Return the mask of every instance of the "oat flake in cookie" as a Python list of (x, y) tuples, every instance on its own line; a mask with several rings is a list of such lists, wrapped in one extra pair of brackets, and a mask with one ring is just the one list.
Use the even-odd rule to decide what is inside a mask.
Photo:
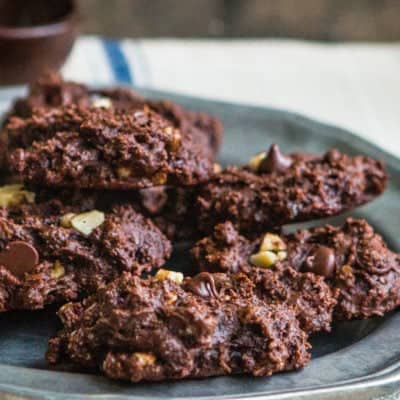
[(58, 312), (64, 327), (49, 343), (47, 359), (51, 364), (68, 362), (89, 370), (98, 369), (111, 378), (135, 382), (204, 377), (244, 373), (256, 376), (268, 376), (274, 373), (301, 368), (309, 362), (310, 357), (307, 336), (300, 328), (294, 312), (284, 304), (265, 304), (254, 294), (252, 282), (243, 274), (232, 276), (225, 274), (202, 274), (193, 278), (187, 278), (182, 282), (173, 274), (164, 273), (158, 277), (143, 279), (124, 273), (121, 277), (82, 302), (65, 304)]
[(150, 271), (163, 265), (171, 251), (170, 243), (154, 224), (137, 212), (130, 205), (118, 205), (104, 212), (90, 207), (90, 201), (74, 202), (70, 199), (72, 205), (66, 206), (59, 197), (33, 204), (33, 193), (12, 185), (6, 190), (0, 188), (0, 199), (3, 208), (0, 209), (0, 311), (15, 309), (39, 309), (50, 303), (60, 303), (77, 299), (94, 291), (100, 286), (119, 276), (122, 271), (130, 271), (134, 274)]
[(279, 235), (268, 233), (260, 235), (255, 239), (249, 239), (239, 234), (230, 222), (218, 225), (212, 235), (198, 242), (192, 252), (199, 269), (203, 271), (243, 272), (255, 275), (254, 270), (262, 269), (282, 271), (295, 269), (300, 273), (306, 273), (323, 278), (333, 291), (338, 291), (338, 302), (333, 315), (338, 319), (359, 319), (382, 315), (400, 306), (400, 256), (389, 249), (383, 240), (365, 220), (358, 220), (349, 218), (341, 228), (328, 225), (312, 229), (300, 230), (293, 234)]
[(136, 189), (161, 185), (192, 185), (208, 179), (213, 169), (213, 164), (206, 150), (198, 144), (193, 136), (172, 126), (170, 122), (158, 114), (145, 107), (129, 113), (113, 109), (90, 107), (66, 106), (55, 109), (37, 109), (30, 119), (11, 118), (5, 129), (7, 135), (10, 169), (15, 173), (20, 174), (25, 181), (47, 186), (59, 186), (79, 188)]
[(216, 176), (201, 189), (197, 201), (199, 226), (203, 232), (209, 233), (217, 223), (229, 220), (242, 231), (249, 233), (262, 232), (269, 229), (291, 223), (311, 220), (335, 215), (373, 200), (385, 190), (387, 177), (382, 163), (366, 156), (350, 156), (333, 149), (321, 156), (315, 155), (297, 154), (283, 155), (276, 146), (272, 146), (268, 152), (259, 154), (251, 159), (247, 167), (229, 167)]

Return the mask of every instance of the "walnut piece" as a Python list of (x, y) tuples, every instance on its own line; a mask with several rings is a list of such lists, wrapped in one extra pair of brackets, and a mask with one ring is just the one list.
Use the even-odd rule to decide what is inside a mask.
[(182, 273), (174, 271), (163, 269), (161, 269), (156, 273), (155, 278), (157, 280), (162, 281), (167, 279), (172, 281), (178, 284), (182, 283), (184, 277)]
[(58, 279), (65, 275), (65, 270), (63, 266), (60, 261), (57, 260), (54, 264), (52, 269), (50, 275), (52, 279)]
[(22, 184), (11, 184), (0, 187), (0, 207), (6, 207), (15, 206), (24, 203), (34, 203), (35, 199), (35, 193), (29, 191), (25, 191)]
[(260, 165), (263, 160), (266, 156), (266, 152), (262, 152), (258, 154), (257, 154), (250, 159), (249, 162), (249, 166), (252, 171), (257, 172)]
[(104, 213), (97, 210), (91, 210), (93, 211), (86, 212), (79, 214), (75, 215), (71, 220), (71, 226), (76, 230), (86, 236), (89, 236), (92, 232), (94, 230), (104, 222), (105, 218)]
[(278, 257), (276, 253), (269, 251), (263, 251), (257, 253), (250, 256), (250, 262), (257, 267), (262, 268), (268, 268), (272, 266), (278, 261)]
[(156, 358), (154, 354), (150, 353), (139, 352), (135, 352), (134, 354), (133, 352), (133, 356), (137, 358), (139, 363), (143, 366), (149, 366), (153, 365), (156, 361)]

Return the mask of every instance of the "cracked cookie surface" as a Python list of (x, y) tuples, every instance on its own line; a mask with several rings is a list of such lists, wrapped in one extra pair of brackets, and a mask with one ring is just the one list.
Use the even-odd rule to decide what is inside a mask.
[(200, 191), (197, 202), (199, 227), (205, 233), (210, 232), (217, 223), (230, 220), (242, 231), (250, 233), (260, 232), (289, 223), (307, 221), (319, 218), (333, 216), (371, 201), (383, 192), (386, 186), (387, 176), (382, 163), (366, 156), (350, 156), (333, 149), (321, 156), (300, 154), (283, 155), (276, 146), (272, 146), (268, 154), (250, 162), (248, 167), (229, 167), (212, 178)]
[(5, 129), (7, 135), (10, 169), (26, 181), (42, 185), (102, 189), (137, 189), (162, 185), (192, 185), (208, 179), (212, 172), (213, 163), (202, 147), (198, 145), (192, 136), (172, 127), (169, 121), (145, 107), (128, 114), (118, 110), (90, 107), (66, 106), (55, 109), (37, 109), (32, 117), (27, 119), (11, 118)]
[(221, 144), (223, 133), (223, 127), (221, 122), (213, 116), (203, 112), (188, 110), (174, 102), (167, 100), (146, 99), (138, 93), (128, 88), (116, 87), (94, 89), (77, 82), (64, 80), (59, 74), (53, 72), (45, 74), (30, 86), (27, 96), (16, 100), (8, 114), (7, 119), (13, 116), (28, 118), (32, 116), (35, 108), (53, 108), (68, 105), (75, 105), (87, 107), (95, 105), (102, 107), (111, 107), (128, 112), (133, 109), (142, 108), (146, 105), (169, 120), (176, 128), (189, 131), (194, 135), (199, 136), (199, 141), (203, 135), (206, 139), (203, 143), (209, 150), (210, 154), (215, 155)]
[(47, 359), (52, 364), (70, 362), (90, 370), (100, 370), (110, 378), (128, 380), (133, 382), (204, 377), (244, 373), (259, 376), (268, 376), (277, 372), (300, 368), (308, 363), (310, 357), (307, 336), (300, 328), (294, 312), (284, 304), (265, 304), (253, 292), (253, 283), (243, 274), (232, 276), (221, 274), (202, 274), (193, 278), (186, 278), (181, 285), (172, 279), (151, 278), (144, 280), (125, 273), (121, 278), (99, 290), (97, 294), (86, 299), (81, 303), (69, 303), (58, 312), (64, 327), (49, 343)]
[(120, 275), (122, 271), (130, 271), (135, 274), (151, 271), (163, 265), (171, 251), (171, 244), (155, 225), (128, 205), (115, 206), (104, 212), (92, 209), (93, 203), (88, 199), (86, 203), (77, 202), (73, 205), (65, 206), (61, 200), (54, 199), (36, 204), (22, 204), (0, 209), (0, 312), (12, 309), (38, 309), (52, 303), (60, 303), (76, 299), (95, 291), (99, 287)]
[[(382, 316), (400, 305), (400, 256), (388, 248), (383, 239), (365, 220), (359, 220), (348, 218), (343, 226), (337, 227), (329, 225), (310, 229), (300, 230), (292, 234), (282, 234), (278, 236), (284, 244), (285, 257), (280, 260), (271, 256), (260, 260), (265, 262), (264, 267), (271, 270), (294, 269), (300, 272), (306, 272), (323, 278), (332, 289), (338, 291), (338, 302), (334, 312), (335, 319), (361, 319), (376, 316)], [(254, 263), (253, 255), (263, 253), (275, 253), (273, 247), (265, 249), (265, 235), (260, 235), (254, 239), (249, 239), (241, 235), (229, 221), (217, 226), (212, 235), (198, 242), (192, 252), (199, 269), (203, 271), (243, 272), (247, 273), (259, 268)]]

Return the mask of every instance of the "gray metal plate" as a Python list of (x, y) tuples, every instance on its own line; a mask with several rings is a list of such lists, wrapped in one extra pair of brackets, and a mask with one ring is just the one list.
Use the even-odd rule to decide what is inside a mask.
[[(0, 392), (16, 395), (23, 398), (58, 399), (84, 398), (103, 399), (234, 399), (303, 399), (307, 398), (328, 399), (371, 399), (391, 393), (400, 387), (400, 346), (399, 342), (400, 314), (394, 313), (383, 318), (337, 324), (330, 335), (320, 335), (312, 338), (313, 358), (309, 366), (301, 371), (276, 375), (270, 378), (255, 378), (246, 376), (228, 377), (165, 383), (133, 384), (114, 382), (100, 376), (49, 370), (43, 358), (47, 340), (56, 331), (58, 324), (54, 309), (37, 312), (17, 312), (0, 315)], [(278, 143), (284, 151), (302, 150), (309, 152), (323, 152), (331, 146), (353, 154), (364, 153), (385, 161), (391, 177), (390, 185), (386, 193), (376, 201), (355, 211), (351, 215), (368, 219), (396, 251), (400, 251), (399, 217), (400, 191), (400, 160), (386, 154), (371, 144), (341, 129), (316, 122), (291, 113), (276, 110), (195, 99), (157, 92), (145, 91), (146, 95), (171, 98), (190, 108), (207, 111), (221, 117), (227, 130), (220, 160), (223, 164), (246, 162), (252, 154), (267, 148), (272, 143)], [(171, 263), (175, 268), (180, 265), (183, 270), (187, 259), (185, 247), (180, 247)], [(330, 219), (330, 223), (340, 223), (346, 216)], [(326, 221), (313, 222), (318, 224)]]

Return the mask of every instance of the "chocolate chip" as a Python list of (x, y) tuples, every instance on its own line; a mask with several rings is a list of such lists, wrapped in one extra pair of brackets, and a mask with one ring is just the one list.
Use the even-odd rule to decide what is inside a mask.
[(318, 245), (308, 256), (305, 264), (307, 271), (323, 276), (328, 278), (333, 276), (336, 262), (335, 255), (334, 251), (330, 248), (322, 245)]
[(292, 162), (291, 158), (286, 156), (280, 152), (279, 147), (274, 143), (270, 148), (267, 155), (261, 162), (259, 166), (258, 171), (262, 173), (283, 172), (291, 166)]
[(187, 284), (187, 288), (195, 294), (202, 297), (206, 298), (213, 297), (217, 298), (218, 294), (213, 276), (210, 273), (204, 272), (197, 275), (191, 279)]
[(38, 263), (39, 261), (39, 256), (37, 250), (30, 244), (26, 242), (22, 241), (15, 241), (8, 244), (6, 249), (0, 252), (0, 264), (6, 268), (16, 276), (20, 278), (23, 278), (25, 274), (31, 272)]

